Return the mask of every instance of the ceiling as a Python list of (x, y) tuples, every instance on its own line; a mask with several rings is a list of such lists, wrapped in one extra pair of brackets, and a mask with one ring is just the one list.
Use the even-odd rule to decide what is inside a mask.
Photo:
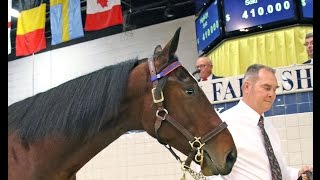
[[(42, 0), (42, 2), (47, 4), (46, 11), (46, 16), (45, 35), (47, 44), (45, 49), (39, 52), (43, 52), (87, 41), (131, 30), (141, 28), (147, 26), (164, 22), (196, 14), (195, 13), (195, 0), (161, 0), (157, 1), (151, 0), (121, 0), (122, 12), (123, 10), (124, 23), (123, 25), (119, 25), (107, 28), (98, 31), (94, 31), (88, 32), (84, 31), (84, 37), (72, 40), (52, 46), (51, 43), (50, 15), (49, 12), (50, 9), (49, 4), (50, 0)], [(15, 38), (16, 32), (17, 18), (11, 17), (11, 40), (12, 52), (8, 56), (8, 61), (16, 60), (23, 57), (15, 57)], [(85, 24), (86, 10), (86, 0), (80, 0), (81, 4), (81, 12), (83, 26)], [(19, 4), (19, 0), (12, 0), (12, 8), (21, 11), (22, 7), (26, 7), (26, 4)], [(170, 6), (174, 15), (171, 17), (165, 16), (165, 11), (168, 6)], [(34, 7), (38, 5), (32, 5)]]

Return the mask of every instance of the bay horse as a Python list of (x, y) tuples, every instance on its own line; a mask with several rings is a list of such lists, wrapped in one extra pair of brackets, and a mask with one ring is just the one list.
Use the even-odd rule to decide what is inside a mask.
[(237, 156), (235, 144), (226, 124), (219, 117), (195, 79), (180, 63), (175, 53), (177, 49), (180, 32), (180, 27), (173, 37), (163, 49), (157, 46), (152, 57), (139, 60), (135, 59), (130, 60), (106, 67), (64, 83), (45, 92), (40, 93), (8, 106), (8, 176), (10, 180), (64, 180), (75, 179), (76, 172), (98, 153), (127, 131), (134, 130), (143, 130), (166, 146), (174, 156), (178, 159), (171, 146), (188, 156), (187, 161), (181, 161), (185, 168), (189, 167), (191, 160), (199, 164), (204, 175), (215, 175), (220, 174), (224, 175), (230, 173)]

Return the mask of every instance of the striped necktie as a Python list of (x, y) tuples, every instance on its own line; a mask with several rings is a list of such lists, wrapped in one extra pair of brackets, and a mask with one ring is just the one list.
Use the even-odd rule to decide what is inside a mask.
[(262, 115), (259, 120), (258, 125), (260, 127), (262, 134), (264, 138), (264, 143), (267, 153), (269, 161), (272, 174), (272, 180), (280, 180), (282, 179), (281, 170), (278, 162), (276, 158), (272, 147), (268, 136), (265, 130), (264, 125), (264, 119)]

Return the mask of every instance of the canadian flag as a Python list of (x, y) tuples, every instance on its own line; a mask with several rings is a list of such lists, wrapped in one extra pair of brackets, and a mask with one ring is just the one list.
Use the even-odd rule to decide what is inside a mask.
[(98, 30), (112, 26), (122, 24), (123, 22), (122, 12), (121, 5), (121, 1), (119, 0), (87, 0), (87, 9), (86, 11), (87, 13), (85, 25), (85, 31), (91, 31)]

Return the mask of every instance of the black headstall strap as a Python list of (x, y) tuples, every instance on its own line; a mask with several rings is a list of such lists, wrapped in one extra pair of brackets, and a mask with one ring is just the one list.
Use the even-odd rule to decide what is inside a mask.
[[(154, 63), (154, 58), (150, 57), (148, 60), (148, 64), (152, 83), (153, 83), (153, 87), (151, 91), (153, 98), (154, 103), (158, 105), (156, 113), (156, 119), (154, 127), (155, 129), (155, 135), (158, 141), (162, 144), (173, 154), (175, 158), (183, 164), (183, 166), (189, 168), (192, 160), (194, 160), (201, 165), (203, 160), (203, 152), (204, 146), (206, 142), (226, 128), (227, 124), (224, 122), (220, 123), (218, 127), (215, 128), (206, 134), (202, 137), (195, 137), (185, 128), (169, 114), (169, 112), (165, 109), (163, 104), (164, 98), (162, 88), (158, 89), (158, 81), (160, 80), (178, 67), (182, 66), (179, 61), (175, 61), (164, 68), (161, 72), (157, 74)], [(158, 131), (161, 126), (162, 122), (166, 120), (170, 123), (185, 136), (191, 146), (191, 150), (189, 154), (187, 159), (183, 162), (177, 154), (173, 150), (170, 145), (164, 142), (160, 137)]]

